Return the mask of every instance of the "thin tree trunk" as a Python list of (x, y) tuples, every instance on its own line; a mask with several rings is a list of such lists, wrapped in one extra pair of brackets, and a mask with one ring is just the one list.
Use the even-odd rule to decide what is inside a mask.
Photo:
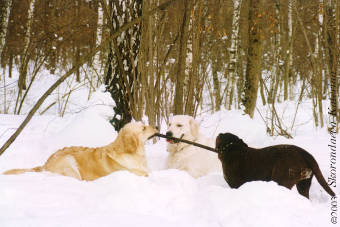
[[(96, 46), (98, 46), (100, 45), (102, 41), (103, 29), (104, 19), (103, 10), (100, 4), (98, 4), (98, 18), (97, 23), (96, 40)], [(101, 69), (100, 53), (97, 53), (94, 58), (93, 65), (95, 68), (96, 69)]]
[(0, 66), (2, 62), (2, 58), (1, 58), (4, 45), (5, 45), (7, 30), (9, 21), (9, 17), (12, 4), (12, 0), (2, 0), (2, 4), (0, 7), (0, 29), (1, 27), (0, 34)]
[[(92, 63), (92, 67), (90, 70), (89, 80), (97, 82), (92, 86), (95, 88), (99, 86), (99, 85), (102, 80), (102, 72), (104, 59), (102, 59), (102, 54), (103, 53), (99, 52), (94, 56)], [(97, 27), (95, 41), (95, 45), (98, 46), (101, 44), (104, 30), (103, 27), (104, 23), (104, 19), (103, 10), (99, 1), (96, 3), (97, 9), (98, 18), (97, 21)], [(89, 93), (89, 97), (90, 97), (91, 91), (91, 85)], [(97, 78), (95, 81), (95, 76), (97, 76)], [(105, 73), (104, 71), (104, 75), (106, 75)]]
[[(7, 110), (7, 95), (6, 82), (5, 67), (3, 70), (3, 99), (4, 97), (3, 102), (3, 114), (7, 114), (8, 113)], [(0, 78), (1, 80), (1, 76)]]
[(287, 100), (288, 98), (289, 77), (290, 77), (292, 69), (293, 63), (293, 11), (296, 6), (296, 4), (295, 0), (288, 0), (288, 48), (285, 67), (284, 82), (284, 100)]
[[(145, 76), (147, 78), (148, 96), (148, 104), (146, 108), (148, 108), (148, 114), (149, 124), (151, 125), (155, 125), (156, 121), (156, 114), (154, 110), (155, 102), (155, 86), (154, 88), (155, 80), (155, 73), (156, 75), (154, 64), (154, 56), (155, 50), (153, 44), (154, 22), (155, 22), (153, 17), (149, 15), (148, 20), (148, 29), (147, 40), (149, 48), (148, 52), (149, 56), (148, 57), (149, 63), (147, 73)], [(150, 7), (148, 8), (151, 8), (153, 2), (149, 1), (151, 2), (148, 3)]]
[[(80, 54), (80, 45), (78, 41), (76, 40), (73, 42), (75, 55), (74, 58), (74, 64), (77, 65), (79, 64)], [(78, 29), (80, 26), (80, 14), (81, 0), (75, 0), (75, 7), (76, 21), (76, 25)], [(80, 70), (79, 68), (76, 72), (76, 80), (79, 84), (80, 80)]]
[(19, 90), (26, 89), (26, 84), (27, 70), (29, 58), (29, 54), (28, 52), (29, 46), (31, 39), (31, 35), (32, 25), (34, 13), (35, 4), (36, 0), (30, 0), (30, 2), (28, 12), (28, 17), (26, 26), (26, 30), (24, 38), (24, 49), (21, 63), (20, 72), (19, 85), (18, 83)]
[(180, 31), (179, 50), (177, 59), (176, 82), (175, 96), (174, 103), (174, 114), (176, 115), (185, 113), (184, 112), (184, 88), (185, 70), (186, 60), (187, 50), (188, 30), (188, 26), (190, 18), (189, 16), (190, 14), (188, 9), (189, 4), (188, 1), (190, 0), (183, 0), (183, 10), (184, 10), (179, 33)]
[(27, 72), (28, 65), (30, 58), (29, 47), (31, 40), (31, 34), (33, 18), (34, 14), (35, 2), (37, 0), (30, 0), (30, 2), (28, 10), (28, 16), (26, 26), (26, 30), (24, 38), (24, 47), (23, 52), (21, 56), (21, 60), (19, 72), (18, 87), (18, 93), (16, 101), (15, 109), (14, 113), (18, 114), (17, 110), (20, 100), (22, 96), (22, 91), (27, 89), (26, 88)]
[(261, 11), (260, 13), (261, 5), (261, 0), (250, 0), (249, 15), (248, 22), (249, 20), (249, 26), (248, 30), (249, 36), (248, 59), (247, 64), (245, 87), (243, 103), (245, 107), (245, 113), (249, 115), (253, 119), (257, 98), (257, 93), (258, 89), (259, 79), (261, 75), (262, 50), (261, 29)]
[[(281, 41), (282, 41), (281, 36), (282, 29), (281, 28), (281, 14), (280, 16), (281, 10), (281, 4), (277, 1), (275, 8), (275, 14), (278, 21), (277, 25), (277, 30), (278, 32), (274, 34), (272, 43), (273, 47), (272, 46), (273, 57), (273, 61), (271, 70), (271, 74), (273, 79), (270, 80), (270, 88), (268, 96), (268, 103), (272, 103), (276, 101), (275, 99), (276, 95), (275, 92), (277, 92), (276, 88), (277, 82), (277, 78), (281, 78), (281, 76), (279, 66), (280, 58), (281, 54), (280, 51), (283, 47)], [(274, 117), (273, 114), (272, 117)]]
[[(143, 19), (142, 24), (141, 34), (140, 41), (140, 49), (138, 59), (139, 59), (138, 70), (138, 71), (140, 75), (141, 83), (141, 87), (139, 92), (139, 96), (137, 98), (137, 106), (139, 106), (142, 108), (138, 108), (136, 115), (141, 119), (144, 113), (142, 107), (145, 106), (145, 113), (148, 117), (150, 115), (149, 110), (150, 102), (148, 80), (148, 67), (150, 63), (150, 61), (148, 65), (148, 58), (147, 54), (149, 50), (150, 52), (153, 45), (149, 46), (149, 41), (148, 37), (149, 33), (149, 29), (151, 29), (149, 26), (149, 20), (150, 16), (148, 17)], [(144, 2), (142, 11), (144, 12), (150, 9), (153, 2), (149, 1), (145, 1), (147, 2)]]
[(233, 11), (232, 28), (231, 41), (229, 51), (229, 61), (228, 68), (229, 72), (228, 75), (228, 79), (231, 80), (230, 87), (231, 88), (227, 89), (231, 91), (229, 92), (227, 90), (226, 95), (227, 95), (226, 100), (227, 102), (227, 97), (229, 97), (228, 105), (228, 109), (231, 109), (232, 101), (233, 101), (235, 82), (237, 74), (237, 62), (239, 51), (238, 52), (239, 41), (240, 19), (242, 0), (233, 0)]
[(321, 128), (324, 127), (323, 115), (322, 92), (322, 68), (321, 61), (318, 59), (322, 59), (320, 52), (320, 40), (322, 36), (322, 25), (324, 20), (323, 15), (323, 0), (319, 0), (319, 4), (318, 21), (320, 25), (318, 34), (316, 35), (315, 54), (315, 58), (317, 63), (316, 66), (317, 70), (316, 81), (317, 85), (316, 86), (317, 95), (318, 107), (319, 116), (320, 120), (320, 124)]
[(13, 61), (13, 55), (11, 51), (10, 50), (9, 57), (9, 61), (8, 66), (9, 76), (8, 74), (9, 78), (12, 78), (12, 74), (13, 64), (14, 59)]
[(212, 62), (212, 70), (213, 84), (213, 88), (214, 92), (213, 96), (215, 99), (215, 106), (213, 106), (213, 110), (219, 111), (221, 107), (222, 100), (221, 99), (220, 88), (220, 84), (216, 67), (215, 64), (217, 63)]
[(250, 1), (247, 0), (242, 2), (241, 9), (241, 18), (247, 18), (242, 22), (244, 23), (240, 23), (240, 38), (239, 53), (237, 61), (238, 66), (236, 67), (237, 69), (238, 78), (236, 83), (237, 91), (237, 108), (241, 110), (243, 103), (243, 99), (245, 83), (245, 75), (247, 67), (247, 56), (249, 43), (249, 36), (248, 32), (249, 24), (248, 17), (249, 19), (249, 13)]
[[(186, 99), (185, 113), (189, 115), (194, 115), (195, 103), (197, 101), (194, 97), (196, 96), (198, 92), (199, 82), (200, 78), (199, 71), (201, 60), (201, 46), (202, 26), (203, 0), (197, 0), (197, 6), (194, 6), (194, 17), (192, 20), (191, 32), (192, 36), (192, 53), (191, 76), (189, 73), (188, 89), (188, 93)], [(192, 6), (190, 4), (190, 9)]]
[(240, 15), (242, 0), (233, 0), (234, 12), (232, 23), (232, 29), (231, 42), (229, 50), (229, 62), (228, 66), (229, 72), (229, 78), (235, 77), (236, 75), (236, 67), (238, 48), (238, 43), (239, 27)]

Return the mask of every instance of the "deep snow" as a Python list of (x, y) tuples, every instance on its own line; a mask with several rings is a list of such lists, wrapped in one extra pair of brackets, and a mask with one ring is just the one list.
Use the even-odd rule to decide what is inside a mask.
[[(295, 188), (289, 190), (272, 182), (254, 182), (245, 184), (238, 189), (231, 189), (225, 182), (221, 172), (195, 179), (183, 171), (165, 169), (165, 161), (167, 157), (166, 142), (162, 139), (155, 143), (147, 142), (146, 147), (148, 163), (150, 170), (150, 177), (140, 177), (125, 171), (120, 171), (91, 182), (84, 182), (71, 178), (45, 172), (41, 173), (28, 173), (20, 175), (0, 175), (0, 226), (30, 226), (35, 227), (44, 226), (158, 226), (257, 226), (310, 226), (308, 227), (333, 226), (330, 221), (330, 198), (314, 178), (311, 189), (311, 199), (308, 200), (298, 194)], [(114, 140), (117, 134), (108, 122), (109, 117), (112, 116), (112, 101), (107, 93), (97, 92), (87, 104), (86, 110), (62, 118), (51, 116), (35, 116), (19, 137), (0, 158), (0, 172), (13, 168), (23, 168), (41, 165), (56, 150), (65, 146), (79, 145), (86, 146), (103, 146)], [(294, 138), (290, 140), (281, 137), (271, 138), (265, 134), (265, 128), (257, 113), (253, 121), (239, 111), (227, 111), (223, 110), (213, 114), (203, 114), (198, 117), (201, 132), (207, 136), (215, 137), (219, 132), (231, 132), (236, 134), (252, 147), (260, 147), (282, 143), (296, 144), (312, 153), (317, 160), (325, 177), (329, 175), (329, 135), (325, 129), (314, 129), (311, 121), (299, 127)], [(24, 118), (24, 116), (0, 115), (0, 144), (2, 145)], [(294, 112), (295, 105), (284, 104), (288, 111)], [(302, 113), (298, 117), (298, 122), (304, 122), (307, 116)], [(166, 129), (165, 122), (161, 129), (163, 133)], [(334, 190), (339, 194), (339, 189)]]

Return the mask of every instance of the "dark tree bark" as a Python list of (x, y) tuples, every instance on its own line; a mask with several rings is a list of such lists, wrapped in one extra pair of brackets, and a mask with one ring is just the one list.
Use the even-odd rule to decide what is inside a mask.
[[(132, 111), (134, 102), (133, 97), (134, 90), (137, 85), (137, 77), (138, 73), (137, 66), (137, 59), (140, 43), (141, 24), (137, 24), (125, 32), (124, 32), (110, 43), (107, 66), (108, 68), (105, 80), (105, 84), (107, 89), (110, 93), (116, 104), (114, 108), (115, 114), (111, 121), (112, 124), (117, 131), (121, 129), (124, 125), (132, 120)], [(110, 1), (108, 7), (103, 6), (106, 16), (109, 20), (111, 33), (113, 33), (122, 26), (138, 17), (142, 15), (142, 0), (128, 0), (124, 1)]]

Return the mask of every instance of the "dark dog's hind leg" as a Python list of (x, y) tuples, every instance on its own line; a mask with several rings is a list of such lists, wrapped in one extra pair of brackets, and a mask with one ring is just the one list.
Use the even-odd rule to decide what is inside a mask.
[(305, 179), (302, 180), (297, 183), (296, 186), (299, 193), (304, 196), (308, 199), (309, 199), (309, 190), (311, 185), (312, 177), (311, 178)]

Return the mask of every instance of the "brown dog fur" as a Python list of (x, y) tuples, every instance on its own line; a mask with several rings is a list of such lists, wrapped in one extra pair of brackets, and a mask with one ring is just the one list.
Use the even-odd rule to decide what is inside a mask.
[(216, 149), (219, 153), (219, 158), (222, 163), (224, 176), (225, 179), (231, 188), (237, 188), (246, 182), (255, 181), (275, 181), (280, 185), (291, 189), (295, 184), (299, 193), (309, 199), (309, 191), (313, 175), (315, 175), (317, 180), (329, 195), (334, 196), (336, 195), (329, 187), (322, 174), (316, 161), (311, 154), (299, 147), (292, 145), (278, 145), (257, 149), (249, 147), (240, 139), (236, 136), (230, 133), (225, 133), (223, 134), (219, 134), (216, 140)]
[(74, 177), (80, 180), (94, 180), (100, 177), (105, 176), (115, 171), (126, 170), (141, 176), (147, 176), (148, 172), (144, 149), (144, 145), (145, 141), (154, 135), (158, 131), (150, 126), (146, 126), (139, 122), (127, 123), (120, 131), (115, 141), (103, 147), (94, 148), (84, 147), (67, 147), (59, 150), (52, 155), (50, 157), (43, 166), (37, 167), (30, 169), (15, 169), (6, 171), (4, 174), (18, 174), (26, 172), (35, 172), (48, 171), (66, 176)]

